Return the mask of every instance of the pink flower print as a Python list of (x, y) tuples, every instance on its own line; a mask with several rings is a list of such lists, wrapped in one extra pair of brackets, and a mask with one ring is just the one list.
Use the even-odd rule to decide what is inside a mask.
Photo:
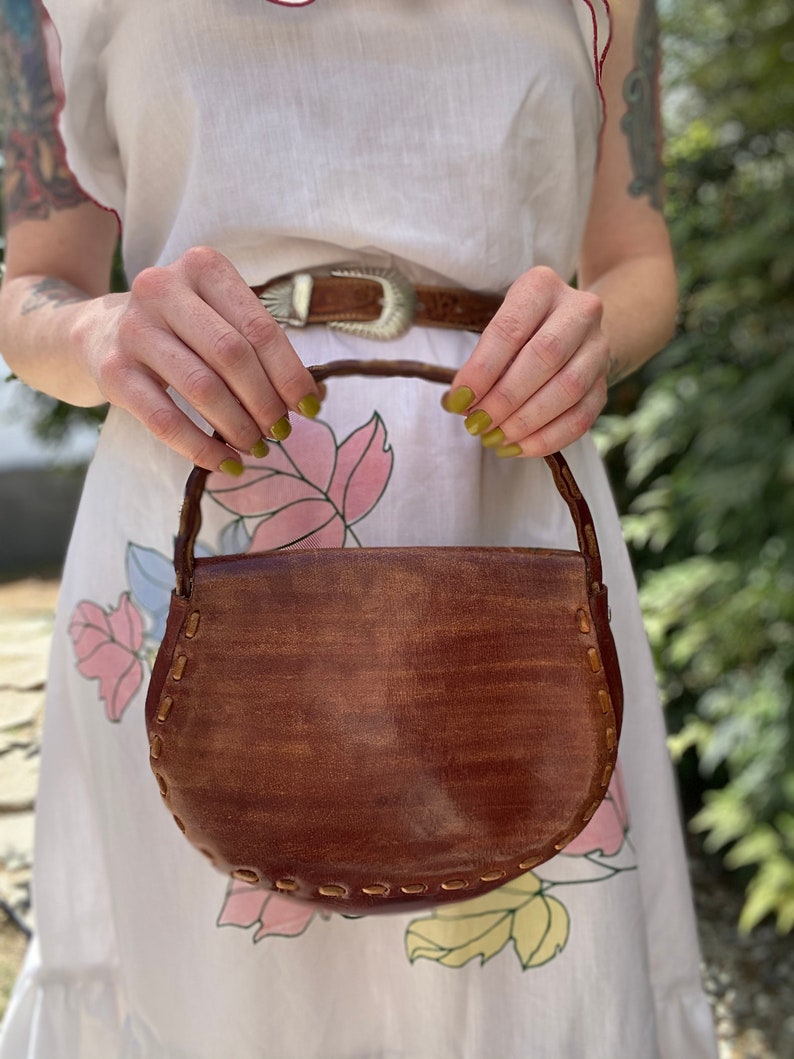
[[(280, 936), (293, 937), (303, 933), (318, 910), (310, 903), (267, 890), (260, 886), (235, 880), (229, 887), (223, 908), (218, 919), (217, 926), (234, 926), (246, 928), (259, 924), (252, 941), (257, 942), (268, 936)], [(319, 915), (324, 919), (330, 918), (330, 914), (320, 910)]]
[(600, 851), (604, 857), (614, 856), (621, 850), (629, 824), (628, 803), (620, 764), (618, 763), (606, 796), (590, 822), (580, 835), (565, 847), (564, 855), (583, 855)]
[(73, 612), (68, 631), (78, 660), (77, 670), (87, 679), (99, 679), (99, 697), (104, 701), (108, 719), (118, 722), (141, 684), (143, 677), (143, 666), (139, 656), (143, 640), (143, 624), (141, 616), (131, 601), (129, 593), (122, 593), (116, 608), (105, 610), (93, 601), (82, 601)]
[(385, 427), (379, 416), (375, 413), (368, 423), (354, 432), (339, 446), (335, 470), (328, 490), (328, 494), (348, 525), (354, 524), (366, 516), (380, 498), (391, 474), (393, 455), (391, 449), (387, 448)]
[(296, 419), (291, 436), (282, 445), (273, 445), (264, 463), (244, 456), (245, 472), (232, 484), (220, 474), (210, 476), (207, 492), (221, 505), (240, 519), (258, 519), (250, 534), (248, 550), (257, 551), (291, 547), (342, 547), (351, 538), (358, 543), (351, 527), (367, 515), (381, 498), (390, 477), (394, 452), (388, 447), (384, 424), (376, 412), (369, 422), (355, 431), (339, 445), (331, 428), (322, 421)]

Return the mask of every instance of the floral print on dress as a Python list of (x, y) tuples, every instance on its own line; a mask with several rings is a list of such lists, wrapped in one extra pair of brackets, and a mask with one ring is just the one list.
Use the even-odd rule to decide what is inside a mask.
[[(394, 457), (382, 419), (376, 411), (368, 421), (339, 443), (331, 426), (320, 420), (295, 419), (291, 436), (281, 444), (273, 445), (265, 461), (244, 455), (245, 472), (232, 482), (218, 471), (207, 478), (207, 496), (231, 516), (219, 533), (220, 554), (300, 547), (361, 546), (355, 528), (372, 510), (383, 495), (391, 476)], [(108, 719), (118, 723), (144, 681), (144, 672), (151, 668), (164, 632), (174, 580), (172, 557), (132, 542), (127, 545), (126, 570), (129, 590), (122, 593), (114, 607), (90, 600), (79, 602), (67, 627), (82, 677), (99, 680), (98, 694)], [(213, 554), (205, 545), (196, 545), (196, 556)]]
[(571, 919), (566, 906), (552, 891), (571, 885), (605, 882), (637, 867), (628, 837), (629, 820), (622, 771), (618, 765), (606, 796), (590, 823), (559, 857), (570, 858), (572, 870), (565, 879), (545, 879), (532, 871), (480, 897), (457, 904), (440, 906), (427, 916), (414, 920), (407, 928), (405, 942), (407, 956), (412, 963), (420, 959), (430, 960), (448, 968), (459, 968), (476, 959), (483, 965), (511, 946), (523, 970), (541, 967), (563, 951), (570, 935)]

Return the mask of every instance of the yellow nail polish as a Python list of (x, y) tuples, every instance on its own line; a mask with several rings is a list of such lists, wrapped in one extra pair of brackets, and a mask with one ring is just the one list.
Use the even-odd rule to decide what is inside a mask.
[(300, 400), (297, 406), (300, 413), (307, 418), (312, 419), (318, 415), (321, 405), (317, 397), (313, 394), (309, 394)]
[(492, 422), (490, 415), (483, 410), (477, 410), (469, 415), (466, 419), (464, 424), (467, 431), (472, 435), (476, 436), (481, 434), (489, 428)]
[(487, 448), (497, 448), (503, 445), (505, 438), (503, 431), (499, 428), (496, 428), (482, 435), (481, 438), (482, 445)]
[(282, 441), (289, 437), (292, 429), (288, 417), (285, 415), (273, 425), (270, 432), (273, 438), (278, 441)]
[(447, 411), (454, 414), (461, 414), (469, 407), (474, 400), (475, 395), (470, 388), (464, 386), (456, 389), (445, 394), (442, 400), (442, 406)]
[(269, 453), (269, 447), (263, 437), (255, 444), (251, 450), (251, 455), (258, 459), (264, 458)]
[(234, 477), (238, 477), (242, 475), (245, 469), (242, 463), (232, 458), (229, 458), (222, 461), (219, 466), (219, 470), (228, 475)]
[(509, 445), (500, 447), (495, 449), (495, 455), (500, 458), (508, 458), (521, 455), (522, 451), (521, 446), (515, 443)]

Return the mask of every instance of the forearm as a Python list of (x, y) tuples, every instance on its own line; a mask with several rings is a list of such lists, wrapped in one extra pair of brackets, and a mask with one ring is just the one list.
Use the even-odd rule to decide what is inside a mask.
[(626, 259), (591, 281), (585, 281), (584, 287), (601, 298), (603, 305), (602, 330), (608, 341), (610, 350), (609, 384), (613, 385), (631, 374), (663, 348), (674, 332), (677, 303), (677, 287), (672, 258), (666, 254), (651, 254)]
[(75, 405), (88, 406), (104, 403), (104, 399), (89, 369), (87, 354), (91, 329), (102, 327), (102, 320), (113, 312), (125, 295), (109, 295), (94, 299), (85, 291), (59, 278), (33, 274), (6, 279), (0, 289), (0, 351), (11, 369), (26, 384), (51, 396)]

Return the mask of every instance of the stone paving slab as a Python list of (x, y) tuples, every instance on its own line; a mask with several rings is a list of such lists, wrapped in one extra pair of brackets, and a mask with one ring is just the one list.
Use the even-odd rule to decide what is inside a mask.
[(44, 701), (44, 689), (28, 690), (12, 687), (0, 688), (0, 733), (5, 733), (34, 724), (39, 724), (42, 716)]

